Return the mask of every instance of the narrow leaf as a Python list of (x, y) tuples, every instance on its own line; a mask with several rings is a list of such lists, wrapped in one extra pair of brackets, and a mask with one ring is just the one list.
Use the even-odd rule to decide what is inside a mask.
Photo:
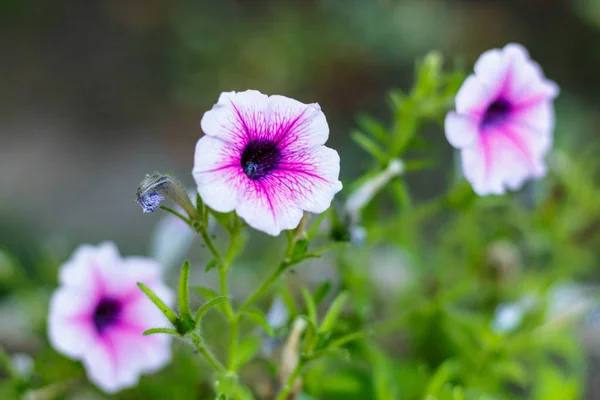
[(219, 304), (228, 300), (228, 296), (217, 296), (208, 301), (200, 308), (196, 314), (195, 319), (196, 327), (199, 323), (202, 318), (211, 308), (216, 306)]
[(319, 228), (322, 222), (324, 221), (331, 209), (329, 209), (322, 213), (317, 216), (314, 220), (310, 226), (310, 227), (306, 232), (306, 239), (309, 241), (313, 239)]
[(327, 356), (331, 355), (338, 356), (342, 358), (346, 361), (350, 361), (350, 354), (348, 350), (340, 348), (329, 348), (320, 350), (313, 353), (306, 357), (307, 360), (313, 360), (321, 358)]
[(318, 306), (328, 294), (332, 287), (332, 285), (330, 281), (325, 281), (318, 287), (313, 296), (314, 300), (316, 306)]
[(318, 324), (316, 308), (316, 305), (312, 296), (308, 290), (304, 287), (302, 287), (301, 290), (306, 306), (307, 312), (308, 317), (312, 324), (315, 328)]
[(176, 326), (178, 320), (177, 316), (158, 296), (150, 289), (141, 282), (137, 282), (138, 287), (143, 291), (146, 295), (159, 309), (163, 313), (173, 326)]
[[(220, 297), (219, 293), (213, 289), (205, 287), (199, 286), (195, 286), (191, 288), (201, 295), (207, 301), (209, 301), (215, 298)], [(224, 306), (225, 305), (221, 303), (217, 303), (216, 306), (219, 311), (223, 313), (226, 313)]]
[(385, 163), (387, 156), (385, 152), (379, 147), (380, 146), (367, 136), (360, 132), (356, 131), (351, 134), (352, 139), (362, 148), (368, 153), (372, 155), (376, 160), (382, 163)]
[(367, 114), (363, 114), (358, 116), (357, 121), (361, 128), (365, 131), (370, 133), (380, 141), (384, 143), (390, 139), (390, 135), (386, 127), (382, 123)]
[(190, 263), (187, 259), (183, 264), (180, 276), (178, 292), (179, 310), (181, 315), (191, 315), (189, 304), (189, 293), (188, 295), (189, 287), (189, 281)]
[(230, 226), (230, 213), (222, 213), (215, 211), (208, 207), (207, 206), (208, 211), (215, 219), (218, 223), (224, 227), (229, 230), (230, 229), (229, 224)]
[(299, 239), (294, 245), (294, 247), (292, 253), (292, 259), (302, 258), (303, 255), (307, 252), (309, 245), (309, 241), (305, 239)]
[(319, 333), (325, 333), (331, 331), (334, 327), (337, 321), (339, 315), (348, 297), (348, 292), (341, 292), (336, 298), (329, 309), (324, 318), (322, 324), (319, 329)]
[(219, 296), (218, 292), (213, 289), (205, 287), (199, 286), (194, 286), (191, 288), (202, 296), (207, 300), (210, 300), (214, 298)]
[(274, 332), (266, 317), (262, 311), (255, 308), (244, 312), (245, 317), (246, 316), (254, 322), (259, 326), (264, 329), (267, 334), (272, 337), (274, 336)]
[(169, 334), (178, 336), (179, 335), (177, 331), (173, 329), (167, 328), (150, 328), (152, 329), (145, 330), (143, 333), (144, 337), (153, 334), (158, 334), (160, 333), (165, 334)]
[(259, 336), (248, 336), (241, 341), (237, 350), (235, 357), (235, 363), (237, 367), (244, 365), (248, 362), (253, 359), (260, 349), (262, 341)]
[(216, 258), (212, 258), (207, 264), (205, 268), (205, 272), (209, 272), (212, 269), (218, 266), (219, 262), (220, 261)]

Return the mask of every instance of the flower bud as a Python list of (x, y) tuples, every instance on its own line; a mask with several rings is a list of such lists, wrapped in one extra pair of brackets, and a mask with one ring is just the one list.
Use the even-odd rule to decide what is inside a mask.
[(136, 193), (137, 201), (140, 205), (144, 213), (154, 212), (159, 207), (160, 203), (166, 196), (182, 207), (191, 219), (194, 219), (198, 216), (195, 208), (190, 200), (184, 187), (178, 180), (171, 176), (159, 173), (155, 173), (151, 175), (146, 175), (145, 179), (139, 185)]

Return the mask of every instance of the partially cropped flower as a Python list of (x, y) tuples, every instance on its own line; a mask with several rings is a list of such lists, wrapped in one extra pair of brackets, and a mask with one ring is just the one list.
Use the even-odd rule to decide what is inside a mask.
[(137, 287), (136, 282), (143, 282), (168, 304), (172, 303), (174, 296), (171, 290), (161, 282), (160, 269), (156, 262), (147, 258), (135, 257), (122, 258), (114, 244), (107, 242), (98, 246), (82, 245), (74, 253), (71, 259), (62, 266), (59, 275), (60, 286), (51, 297), (48, 324), (48, 334), (51, 345), (58, 351), (71, 358), (82, 361), (90, 380), (107, 393), (112, 393), (136, 384), (141, 374), (154, 372), (168, 363), (171, 357), (169, 335), (141, 336), (145, 329), (169, 325), (166, 319), (154, 305)]
[(151, 175), (146, 175), (145, 179), (140, 184), (136, 192), (137, 201), (140, 205), (144, 213), (154, 212), (159, 206), (166, 196), (170, 198), (186, 212), (190, 218), (194, 218), (197, 213), (195, 208), (191, 202), (184, 187), (178, 180), (171, 176), (159, 173), (155, 173)]
[(201, 126), (205, 134), (197, 143), (193, 173), (201, 197), (208, 206), (219, 212), (234, 211), (252, 227), (275, 236), (283, 230), (296, 228), (303, 215), (303, 211), (321, 213), (329, 207), (334, 195), (343, 187), (339, 180), (340, 160), (337, 152), (324, 146), (329, 134), (328, 124), (318, 104), (305, 104), (283, 96), (268, 96), (256, 91), (222, 93), (216, 105), (202, 117)]
[(445, 125), (446, 136), (451, 145), (461, 150), (463, 173), (478, 195), (501, 194), (507, 189), (515, 190), (520, 188), (527, 179), (543, 177), (546, 170), (544, 158), (551, 146), (554, 123), (553, 100), (559, 93), (559, 88), (555, 83), (545, 78), (539, 65), (531, 60), (526, 50), (518, 44), (510, 44), (501, 49), (495, 49), (484, 52), (474, 66), (475, 73), (465, 80), (456, 97), (456, 112), (451, 112), (446, 116)]

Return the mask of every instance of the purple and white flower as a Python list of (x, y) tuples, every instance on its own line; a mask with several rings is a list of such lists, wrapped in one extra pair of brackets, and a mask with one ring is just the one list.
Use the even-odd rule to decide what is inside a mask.
[(451, 112), (446, 116), (445, 125), (446, 136), (451, 145), (461, 150), (461, 155), (464, 175), (479, 195), (502, 194), (506, 189), (515, 190), (521, 187), (528, 178), (541, 178), (546, 172), (544, 157), (551, 147), (554, 124), (553, 99), (559, 94), (559, 88), (555, 83), (545, 78), (539, 65), (531, 60), (525, 48), (517, 44), (509, 44), (502, 49), (489, 50), (482, 54), (474, 66), (474, 73), (465, 80), (456, 97), (456, 112)]
[(171, 356), (169, 335), (141, 336), (145, 329), (168, 325), (166, 319), (154, 305), (137, 287), (136, 282), (143, 282), (168, 304), (173, 302), (174, 296), (171, 290), (161, 282), (159, 265), (151, 259), (136, 257), (122, 258), (114, 244), (107, 242), (98, 246), (82, 245), (74, 253), (71, 259), (62, 266), (59, 275), (60, 286), (54, 293), (50, 302), (48, 333), (51, 345), (58, 351), (71, 358), (82, 361), (90, 380), (105, 392), (112, 393), (136, 384), (141, 374), (154, 372), (169, 363)]
[(219, 212), (234, 211), (252, 227), (275, 236), (283, 230), (296, 228), (305, 212), (321, 213), (329, 207), (334, 195), (343, 188), (339, 180), (340, 160), (336, 151), (324, 146), (329, 134), (327, 121), (318, 104), (305, 104), (283, 96), (268, 96), (252, 89), (241, 93), (232, 92), (222, 93), (216, 105), (202, 117), (201, 126), (205, 134), (197, 143), (193, 173), (200, 196), (208, 206)]

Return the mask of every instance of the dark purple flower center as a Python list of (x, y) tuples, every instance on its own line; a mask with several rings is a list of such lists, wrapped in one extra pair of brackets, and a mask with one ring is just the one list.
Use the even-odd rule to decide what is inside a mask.
[(273, 141), (264, 139), (257, 139), (249, 142), (243, 150), (241, 158), (241, 166), (247, 177), (253, 180), (259, 180), (269, 175), (279, 165), (281, 158), (281, 153), (277, 146)]
[(497, 125), (506, 121), (510, 114), (512, 108), (510, 103), (502, 98), (497, 99), (490, 104), (486, 110), (481, 121), (481, 127), (488, 127)]
[(97, 305), (93, 315), (93, 321), (97, 332), (101, 333), (105, 330), (112, 325), (117, 322), (120, 316), (122, 307), (120, 302), (117, 300), (109, 298), (103, 298)]

